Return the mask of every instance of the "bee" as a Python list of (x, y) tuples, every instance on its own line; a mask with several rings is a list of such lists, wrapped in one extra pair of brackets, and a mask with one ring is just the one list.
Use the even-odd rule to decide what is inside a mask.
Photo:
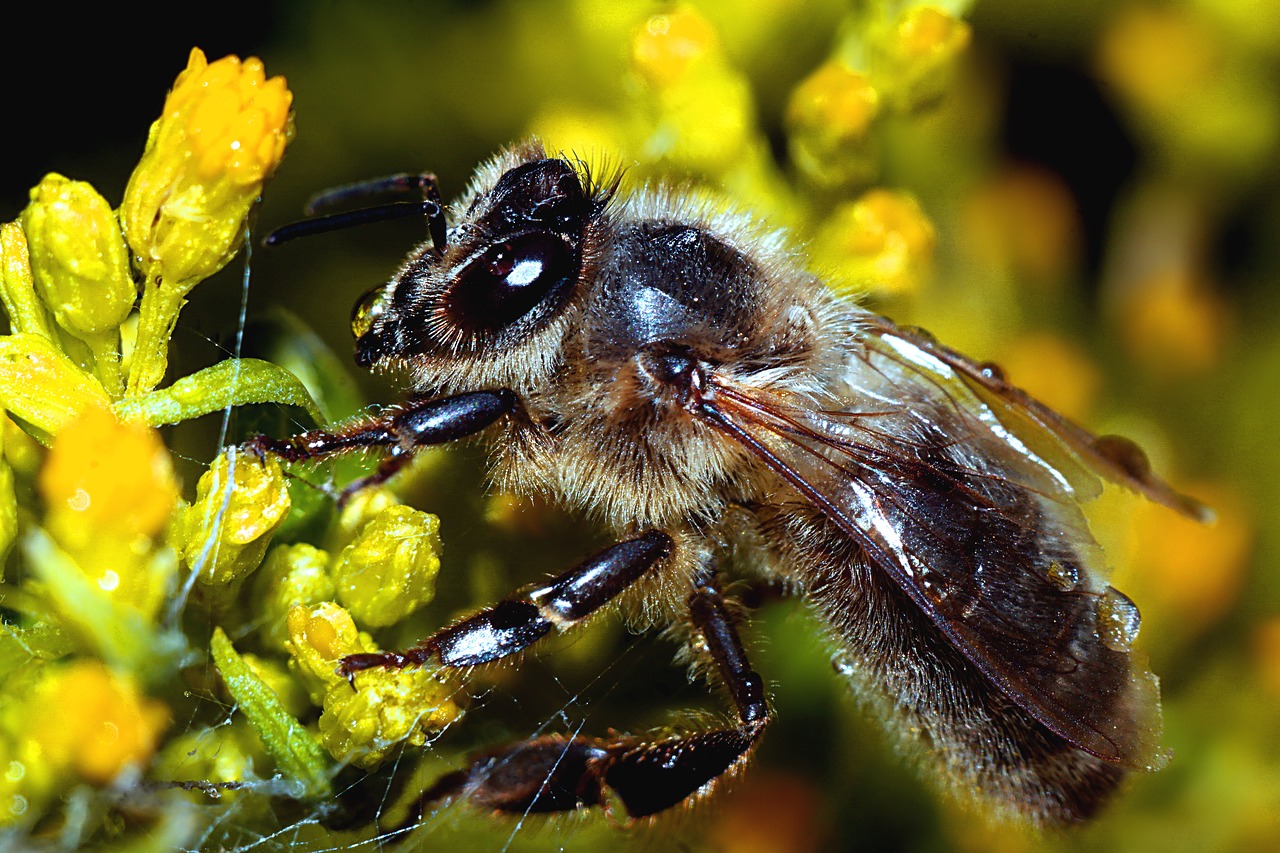
[(417, 198), (305, 220), (271, 234), (271, 244), (372, 219), (422, 213), (431, 234), (391, 280), (362, 298), (352, 318), (359, 365), (406, 374), (412, 391), (406, 402), (336, 431), (251, 440), (252, 449), (296, 462), (364, 448), (383, 452), (379, 467), (344, 493), (389, 479), (420, 447), (476, 436), (490, 452), (492, 482), (503, 491), (544, 497), (604, 524), (618, 542), (547, 582), (533, 584), (405, 649), (343, 658), (340, 672), (425, 665), (464, 669), (502, 659), (622, 603), (682, 632), (733, 703), (734, 723), (672, 737), (549, 735), (496, 747), (432, 787), (418, 805), (458, 798), (501, 813), (558, 812), (603, 805), (640, 819), (694, 800), (746, 762), (772, 718), (765, 683), (749, 661), (725, 587), (736, 548), (758, 551), (751, 570), (804, 599), (820, 616), (854, 688), (942, 787), (988, 812), (1044, 825), (1082, 823), (1102, 806), (1131, 771), (1156, 769), (1163, 763), (1158, 681), (1133, 643), (1141, 620), (1134, 602), (1107, 584), (1107, 565), (1080, 508), (1109, 479), (1197, 519), (1209, 512), (1153, 475), (1139, 448), (1122, 438), (1094, 436), (1008, 383), (1000, 371), (835, 296), (779, 234), (746, 216), (662, 186), (624, 194), (618, 180), (597, 180), (583, 164), (530, 140), (480, 166), (463, 197), (446, 209), (431, 175), (399, 176), (338, 189), (318, 198), (320, 210), (391, 191)]

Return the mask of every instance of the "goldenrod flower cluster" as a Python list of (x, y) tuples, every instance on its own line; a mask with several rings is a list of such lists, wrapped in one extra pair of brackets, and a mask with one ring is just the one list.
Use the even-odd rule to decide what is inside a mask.
[[(374, 649), (370, 642), (324, 645), (325, 658), (285, 618), (293, 610), (311, 608), (355, 629), (349, 609), (368, 627), (390, 626), (431, 600), (441, 558), (438, 519), (403, 505), (384, 490), (361, 495), (318, 541), (333, 552), (296, 540), (272, 547), (295, 504), (279, 462), (229, 451), (216, 455), (186, 503), (171, 455), (154, 426), (176, 423), (231, 405), (266, 402), (301, 406), (318, 420), (321, 414), (300, 382), (275, 364), (232, 358), (158, 388), (166, 369), (169, 335), (189, 289), (225, 265), (242, 245), (249, 211), (279, 162), (292, 132), (291, 96), (282, 78), (266, 78), (261, 61), (226, 57), (210, 64), (194, 49), (151, 133), (118, 212), (89, 184), (51, 173), (35, 188), (17, 221), (0, 225), (0, 294), (10, 330), (0, 340), (0, 555), (12, 555), (0, 594), (7, 609), (0, 688), (0, 830), (40, 832), (61, 819), (57, 802), (76, 786), (135, 785), (146, 775), (158, 783), (245, 784), (275, 772), (295, 781), (302, 799), (327, 796), (330, 776), (345, 762), (371, 766), (403, 742), (419, 743), (461, 714), (444, 679), (428, 669), (362, 676), (362, 694), (334, 674), (342, 654)], [(162, 742), (174, 718), (192, 719), (175, 688), (207, 652), (204, 694), (227, 692), (239, 708), (230, 726), (194, 726), (167, 745)], [(310, 674), (285, 667), (287, 648), (316, 667)], [(266, 655), (235, 649), (247, 638)]]

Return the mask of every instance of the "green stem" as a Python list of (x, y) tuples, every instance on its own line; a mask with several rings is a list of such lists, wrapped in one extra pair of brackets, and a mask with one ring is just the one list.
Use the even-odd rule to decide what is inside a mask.
[(125, 394), (126, 399), (136, 397), (153, 390), (163, 379), (167, 364), (169, 340), (177, 320), (177, 316), (185, 302), (185, 290), (165, 283), (158, 274), (148, 279), (140, 305), (136, 341)]
[(111, 332), (85, 339), (94, 359), (95, 373), (114, 402), (120, 399), (124, 391), (123, 379), (120, 368), (119, 337), (118, 332)]

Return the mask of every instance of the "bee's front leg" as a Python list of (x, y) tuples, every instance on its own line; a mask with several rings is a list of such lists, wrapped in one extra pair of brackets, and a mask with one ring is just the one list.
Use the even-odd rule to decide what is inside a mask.
[(351, 451), (387, 448), (388, 452), (375, 472), (348, 485), (340, 497), (341, 503), (361, 489), (384, 482), (406, 465), (418, 448), (453, 441), (479, 432), (516, 409), (519, 400), (513, 391), (505, 389), (470, 392), (442, 398), (414, 398), (385, 411), (375, 418), (359, 421), (335, 431), (315, 430), (282, 440), (260, 435), (245, 442), (243, 448), (260, 456), (271, 453), (289, 462), (307, 461)]

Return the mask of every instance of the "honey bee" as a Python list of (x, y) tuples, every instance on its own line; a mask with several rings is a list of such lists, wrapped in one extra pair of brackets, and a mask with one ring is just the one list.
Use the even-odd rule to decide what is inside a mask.
[(1109, 479), (1194, 518), (1209, 511), (1154, 477), (1137, 447), (1117, 437), (1095, 437), (1009, 384), (999, 371), (835, 296), (778, 234), (749, 218), (661, 186), (623, 194), (617, 180), (597, 180), (584, 165), (529, 141), (504, 152), (478, 170), (462, 199), (446, 209), (431, 175), (400, 176), (332, 191), (318, 200), (322, 209), (387, 191), (417, 193), (417, 199), (310, 219), (274, 232), (269, 243), (403, 213), (426, 215), (430, 235), (389, 282), (366, 295), (353, 315), (358, 363), (409, 375), (409, 401), (337, 431), (251, 440), (252, 449), (297, 461), (358, 449), (383, 449), (380, 467), (346, 492), (388, 479), (421, 447), (477, 435), (490, 452), (493, 484), (512, 493), (543, 496), (603, 523), (619, 542), (545, 583), (530, 586), (402, 651), (347, 656), (342, 673), (427, 664), (466, 669), (519, 652), (612, 606), (626, 603), (683, 632), (732, 700), (736, 724), (670, 737), (551, 735), (495, 748), (437, 783), (418, 805), (459, 798), (486, 809), (520, 813), (621, 806), (630, 818), (651, 816), (698, 797), (746, 762), (772, 718), (764, 681), (752, 667), (722, 589), (735, 547), (760, 550), (751, 570), (804, 598), (823, 620), (854, 688), (942, 787), (989, 812), (1044, 825), (1081, 823), (1104, 804), (1130, 771), (1156, 769), (1163, 761), (1158, 681), (1132, 643), (1140, 625), (1137, 607), (1107, 582), (1107, 565), (1080, 509)]

